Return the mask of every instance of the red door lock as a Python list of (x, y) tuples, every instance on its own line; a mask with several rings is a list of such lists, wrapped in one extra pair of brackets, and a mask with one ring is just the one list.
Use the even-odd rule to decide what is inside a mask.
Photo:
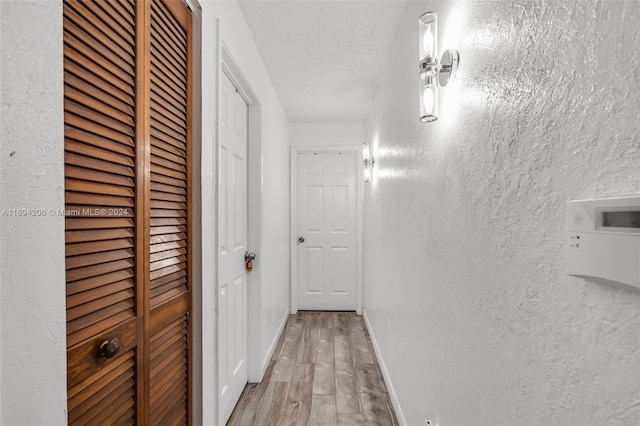
[(246, 269), (249, 273), (250, 272), (253, 270), (253, 262), (252, 262), (255, 258), (255, 253), (250, 253), (247, 251), (246, 250), (244, 257), (246, 264)]

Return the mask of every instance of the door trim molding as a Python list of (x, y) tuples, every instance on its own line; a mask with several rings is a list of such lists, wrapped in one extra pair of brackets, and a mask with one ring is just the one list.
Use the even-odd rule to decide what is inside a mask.
[[(262, 165), (261, 120), (261, 103), (224, 41), (219, 38), (219, 52), (216, 80), (215, 157), (216, 173), (215, 198), (215, 260), (215, 287), (220, 280), (219, 260), (219, 232), (218, 221), (220, 204), (219, 200), (220, 146), (219, 108), (221, 83), (224, 73), (231, 81), (248, 106), (248, 156), (247, 231), (247, 245), (250, 251), (255, 252), (258, 260), (254, 264), (254, 270), (247, 278), (247, 363), (248, 381), (252, 383), (261, 381), (264, 374), (260, 354), (261, 270), (260, 264), (261, 242), (262, 193)], [(215, 355), (215, 384), (216, 422), (219, 415), (219, 372), (217, 366), (220, 351), (219, 344), (219, 315), (217, 302), (218, 296), (216, 288), (214, 305), (215, 309)]]
[(363, 219), (363, 203), (364, 193), (362, 161), (362, 149), (360, 145), (332, 145), (330, 146), (292, 146), (290, 153), (290, 170), (291, 194), (290, 192), (291, 242), (290, 248), (291, 254), (291, 288), (290, 313), (295, 315), (298, 311), (297, 249), (297, 211), (298, 199), (297, 195), (298, 183), (297, 156), (302, 153), (321, 152), (336, 152), (340, 151), (355, 152), (356, 156), (356, 267), (357, 280), (356, 285), (356, 313), (362, 316), (363, 302), (363, 271), (362, 267)]

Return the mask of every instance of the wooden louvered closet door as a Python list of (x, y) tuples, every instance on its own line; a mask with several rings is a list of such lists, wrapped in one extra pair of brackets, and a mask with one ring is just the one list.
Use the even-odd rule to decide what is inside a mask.
[[(65, 139), (68, 405), (69, 424), (188, 424), (190, 420), (190, 239), (190, 190), (191, 14), (181, 0), (64, 0)], [(119, 351), (110, 359), (101, 351), (104, 342), (114, 343), (119, 340)]]

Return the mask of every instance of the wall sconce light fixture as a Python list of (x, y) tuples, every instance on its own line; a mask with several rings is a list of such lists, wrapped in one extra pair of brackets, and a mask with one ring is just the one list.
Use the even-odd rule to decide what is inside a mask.
[(420, 16), (419, 21), (419, 71), (421, 84), (420, 99), (420, 122), (431, 122), (438, 119), (438, 86), (443, 87), (447, 85), (455, 76), (459, 62), (459, 54), (457, 50), (453, 49), (446, 49), (438, 63), (437, 23), (438, 19), (436, 12), (427, 12)]
[(376, 163), (376, 159), (374, 155), (371, 154), (369, 146), (366, 142), (362, 145), (362, 149), (364, 172), (364, 182), (371, 182), (374, 168)]

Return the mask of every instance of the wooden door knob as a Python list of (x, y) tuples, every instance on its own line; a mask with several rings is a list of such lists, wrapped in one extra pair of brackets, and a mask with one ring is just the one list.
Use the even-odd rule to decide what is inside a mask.
[(119, 352), (120, 348), (120, 344), (119, 339), (115, 338), (103, 342), (100, 347), (100, 351), (103, 356), (108, 359), (112, 358)]

